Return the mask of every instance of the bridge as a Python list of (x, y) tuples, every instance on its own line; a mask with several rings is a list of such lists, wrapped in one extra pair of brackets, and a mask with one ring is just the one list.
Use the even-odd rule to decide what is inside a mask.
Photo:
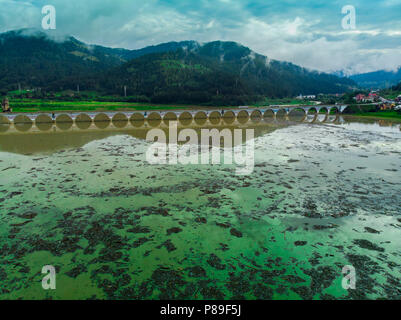
[(245, 122), (249, 119), (256, 119), (271, 118), (276, 119), (280, 116), (284, 117), (289, 117), (292, 113), (297, 114), (302, 114), (305, 122), (308, 118), (312, 118), (307, 122), (316, 122), (320, 115), (327, 117), (332, 114), (338, 115), (342, 114), (347, 107), (346, 105), (325, 106), (319, 105), (317, 106), (300, 106), (290, 107), (274, 106), (263, 108), (252, 108), (244, 107), (229, 109), (192, 110), (170, 111), (130, 111), (108, 112), (71, 112), (49, 113), (6, 113), (0, 114), (0, 124), (26, 125), (41, 124), (65, 124), (65, 126), (76, 124), (80, 127), (89, 127), (92, 123), (96, 123), (99, 128), (106, 128), (111, 121), (117, 127), (123, 128), (130, 122), (135, 127), (145, 121), (156, 126), (162, 122), (174, 121), (178, 120), (186, 125), (193, 123), (202, 125), (208, 122), (211, 124), (217, 124), (224, 120), (227, 124), (231, 124)]

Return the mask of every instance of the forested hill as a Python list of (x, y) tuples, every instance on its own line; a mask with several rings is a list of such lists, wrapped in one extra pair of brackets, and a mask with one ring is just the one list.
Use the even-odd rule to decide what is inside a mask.
[(106, 70), (119, 65), (125, 62), (124, 58), (127, 51), (116, 49), (111, 49), (95, 46), (88, 46), (72, 37), (68, 37), (62, 41), (56, 41), (48, 38), (46, 34), (38, 31), (26, 30), (19, 30), (0, 34), (0, 88), (13, 90), (19, 82), (22, 87), (46, 87), (54, 81), (68, 77), (78, 78), (85, 77), (89, 74)]
[(41, 88), (48, 91), (75, 90), (78, 84), (82, 90), (97, 91), (101, 94), (123, 95), (125, 85), (128, 95), (141, 97), (158, 102), (213, 103), (243, 104), (265, 97), (288, 97), (300, 94), (337, 93), (349, 90), (355, 83), (351, 80), (308, 70), (289, 63), (270, 60), (266, 57), (255, 53), (250, 49), (233, 42), (210, 42), (202, 45), (194, 41), (173, 42), (136, 50), (116, 49), (87, 45), (71, 37), (56, 41), (48, 38), (44, 33), (21, 30), (0, 34), (0, 89), (14, 90), (19, 84), (24, 87)]
[(182, 49), (175, 52), (152, 54), (140, 57), (93, 79), (89, 86), (97, 85), (97, 90), (106, 90), (110, 93), (121, 93), (123, 87), (127, 86), (129, 95), (141, 95), (149, 97), (156, 102), (206, 103), (211, 101), (215, 104), (221, 103), (240, 104), (259, 99), (263, 96), (274, 97), (291, 97), (301, 93), (323, 93), (344, 92), (353, 81), (337, 78), (333, 76), (308, 71), (295, 65), (272, 61), (268, 61), (265, 57), (252, 53), (249, 49), (233, 43), (214, 43), (207, 44), (198, 50), (191, 51)]
[(398, 84), (401, 80), (401, 68), (397, 69), (399, 70), (393, 71), (387, 71), (383, 70), (369, 73), (361, 74), (350, 76), (350, 79), (354, 80), (359, 86), (367, 88), (372, 88), (376, 89), (389, 88), (394, 85)]

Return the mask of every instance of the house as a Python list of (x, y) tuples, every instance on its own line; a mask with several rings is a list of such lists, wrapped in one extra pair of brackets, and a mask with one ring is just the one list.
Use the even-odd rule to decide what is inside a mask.
[(305, 95), (305, 96), (301, 94), (297, 97), (296, 98), (300, 100), (309, 99), (316, 99), (316, 95)]
[(399, 95), (395, 100), (396, 102), (400, 103), (401, 101), (401, 95)]
[(366, 98), (367, 97), (363, 94), (358, 94), (354, 99), (358, 102), (365, 102)]
[(377, 93), (373, 92), (371, 94), (370, 92), (367, 98), (367, 101), (371, 102), (375, 102), (378, 101), (379, 97), (379, 95)]
[(389, 110), (393, 110), (395, 106), (393, 103), (385, 102), (387, 103), (382, 103), (380, 106), (380, 110), (384, 111)]
[(370, 103), (376, 102), (378, 101), (380, 97), (379, 96), (377, 93), (373, 92), (372, 92), (367, 95), (362, 94), (358, 94), (354, 99), (358, 102), (361, 103), (372, 102)]

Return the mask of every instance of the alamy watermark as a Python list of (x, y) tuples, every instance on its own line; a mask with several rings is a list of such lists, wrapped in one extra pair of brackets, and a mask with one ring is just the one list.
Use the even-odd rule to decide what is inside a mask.
[(342, 14), (345, 15), (343, 19), (342, 20), (342, 28), (345, 30), (355, 30), (356, 28), (356, 8), (352, 5), (347, 5), (342, 8)]
[(45, 15), (42, 19), (42, 28), (45, 30), (55, 30), (56, 28), (56, 10), (54, 6), (52, 5), (47, 5), (42, 8), (42, 14)]
[(343, 289), (348, 290), (355, 290), (356, 288), (356, 271), (354, 267), (349, 265), (345, 265), (342, 270), (342, 275), (343, 273), (344, 277), (342, 281), (342, 285)]
[(46, 274), (46, 275), (42, 280), (42, 288), (45, 290), (55, 290), (56, 288), (56, 271), (55, 267), (50, 265), (47, 265), (42, 268), (42, 274)]
[[(148, 149), (146, 153), (146, 159), (149, 164), (160, 165), (195, 165), (199, 164), (203, 165), (212, 164), (236, 165), (236, 175), (248, 175), (252, 173), (254, 169), (254, 129), (241, 130), (243, 129), (224, 129), (220, 131), (217, 129), (200, 129), (200, 138), (197, 130), (186, 128), (178, 132), (178, 121), (172, 121), (169, 125), (168, 140), (165, 132), (161, 129), (152, 129), (147, 134), (146, 140), (153, 143)], [(243, 145), (243, 131), (245, 131), (245, 137), (246, 143)]]

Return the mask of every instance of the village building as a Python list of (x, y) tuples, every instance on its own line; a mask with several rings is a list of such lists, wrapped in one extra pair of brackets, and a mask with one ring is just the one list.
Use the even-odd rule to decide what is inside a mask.
[(380, 110), (384, 111), (389, 110), (393, 110), (395, 106), (395, 104), (391, 102), (385, 102), (380, 105)]
[(358, 94), (354, 99), (358, 102), (364, 102), (366, 98), (366, 96), (364, 94)]
[(316, 95), (304, 95), (301, 94), (295, 98), (301, 100), (308, 99), (316, 99)]
[(358, 94), (354, 99), (359, 103), (364, 103), (369, 102), (374, 103), (372, 102), (377, 102), (379, 99), (380, 98), (378, 94), (374, 92), (372, 92), (368, 94), (370, 95)]
[(369, 93), (367, 100), (370, 102), (374, 102), (378, 101), (379, 97), (380, 96), (376, 93)]

